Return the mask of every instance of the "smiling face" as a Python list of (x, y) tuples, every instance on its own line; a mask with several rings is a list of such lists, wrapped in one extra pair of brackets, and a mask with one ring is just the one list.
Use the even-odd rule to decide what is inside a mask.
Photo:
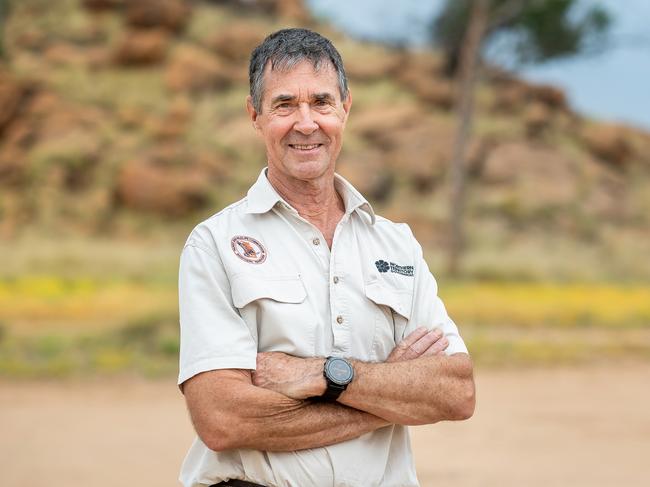
[(264, 90), (261, 102), (261, 113), (255, 110), (249, 97), (247, 101), (247, 108), (256, 129), (264, 139), (267, 153), (269, 168), (276, 176), (305, 181), (317, 179), (328, 173), (333, 174), (335, 163), (341, 148), (343, 132), (351, 104), (350, 96), (345, 100), (341, 100), (336, 72), (330, 62), (323, 62), (317, 71), (310, 61), (305, 61), (288, 70), (271, 70), (270, 63), (266, 67), (264, 73)]

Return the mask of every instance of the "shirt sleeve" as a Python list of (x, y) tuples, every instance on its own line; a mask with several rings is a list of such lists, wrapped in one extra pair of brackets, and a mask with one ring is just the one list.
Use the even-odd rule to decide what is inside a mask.
[(404, 333), (404, 337), (421, 325), (430, 329), (439, 328), (450, 343), (446, 350), (447, 355), (458, 353), (468, 353), (467, 348), (460, 334), (457, 326), (449, 316), (443, 302), (438, 295), (438, 288), (437, 283), (424, 258), (422, 248), (413, 235), (412, 238), (414, 250), (415, 277), (413, 301), (410, 319)]
[(185, 246), (181, 255), (179, 273), (180, 354), (178, 384), (182, 386), (182, 383), (199, 373), (211, 370), (232, 368), (253, 370), (256, 366), (257, 343), (250, 330), (233, 305), (228, 278), (218, 255), (191, 238)]

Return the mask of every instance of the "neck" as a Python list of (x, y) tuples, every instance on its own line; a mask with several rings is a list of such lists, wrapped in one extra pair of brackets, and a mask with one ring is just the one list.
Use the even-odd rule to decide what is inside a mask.
[(319, 229), (330, 243), (335, 228), (345, 212), (344, 204), (334, 185), (334, 171), (329, 171), (319, 178), (311, 180), (301, 180), (287, 177), (274, 171), (270, 166), (267, 175), (270, 183), (285, 201), (298, 211), (300, 215)]

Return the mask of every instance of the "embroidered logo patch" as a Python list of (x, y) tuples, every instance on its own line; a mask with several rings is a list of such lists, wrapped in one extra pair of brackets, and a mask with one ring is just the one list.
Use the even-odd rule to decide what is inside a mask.
[(247, 262), (255, 264), (261, 264), (266, 260), (267, 254), (266, 250), (261, 243), (252, 237), (244, 236), (236, 236), (231, 239), (231, 247), (234, 253), (241, 259)]
[(385, 273), (389, 272), (412, 277), (414, 274), (414, 266), (402, 266), (397, 264), (393, 262), (388, 262), (380, 259), (375, 262), (376, 267), (380, 273)]

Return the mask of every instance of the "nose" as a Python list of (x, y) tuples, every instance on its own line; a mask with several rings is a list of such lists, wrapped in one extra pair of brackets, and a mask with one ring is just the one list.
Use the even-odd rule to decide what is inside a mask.
[(313, 119), (310, 105), (307, 103), (301, 103), (297, 111), (297, 119), (294, 125), (294, 130), (295, 130), (305, 135), (309, 135), (314, 132), (319, 128), (318, 124)]

